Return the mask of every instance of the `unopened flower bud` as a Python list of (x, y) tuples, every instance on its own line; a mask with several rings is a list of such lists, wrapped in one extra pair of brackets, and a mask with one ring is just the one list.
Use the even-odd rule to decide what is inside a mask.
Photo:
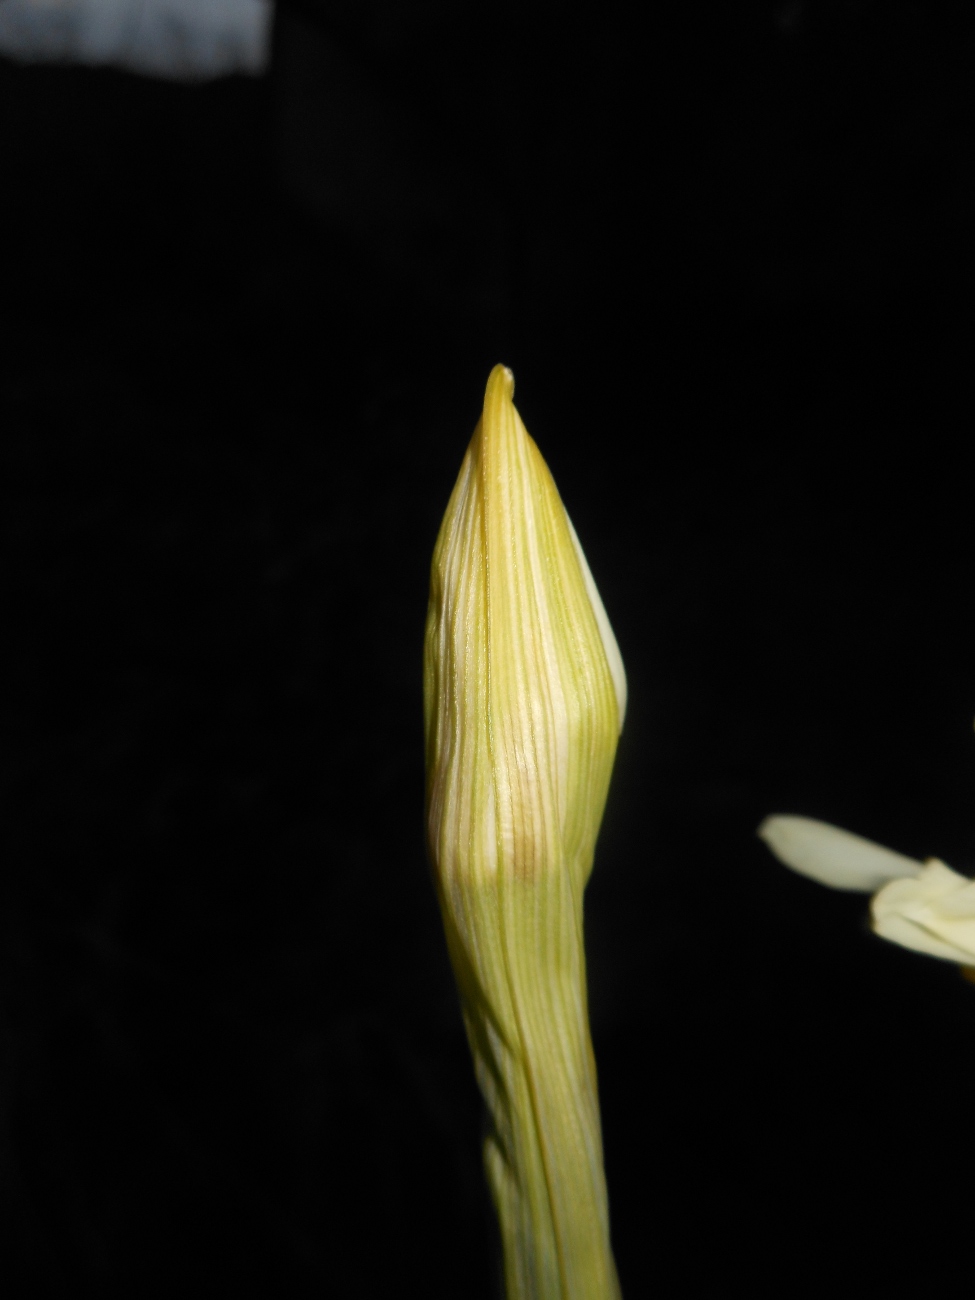
[(595, 1068), (588, 1021), (581, 909), (625, 708), (625, 676), (618, 648), (589, 569), (551, 475), (513, 404), (512, 372), (496, 365), (488, 380), (482, 417), (471, 440), (437, 540), (433, 559), (424, 663), (428, 847), (469, 1041), (492, 1125), (485, 1146), (486, 1168), (501, 1226), (508, 1298), (600, 1300), (620, 1294), (610, 1247)]

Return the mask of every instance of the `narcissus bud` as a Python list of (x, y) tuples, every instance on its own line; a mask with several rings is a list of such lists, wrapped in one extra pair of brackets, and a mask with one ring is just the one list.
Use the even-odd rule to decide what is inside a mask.
[(550, 473), (513, 404), (513, 376), (498, 365), (489, 376), (483, 410), (447, 508), (434, 552), (424, 658), (428, 848), (476, 1072), (490, 1117), (484, 1160), (501, 1228), (508, 1298), (596, 1300), (620, 1295), (611, 1251), (595, 1069), (588, 1020), (581, 909), (625, 708), (626, 679), (617, 645), (579, 543)]

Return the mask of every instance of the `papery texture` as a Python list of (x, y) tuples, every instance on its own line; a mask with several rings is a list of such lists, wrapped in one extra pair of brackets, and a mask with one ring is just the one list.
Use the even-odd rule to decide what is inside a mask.
[(429, 852), (476, 1070), (492, 1121), (484, 1156), (501, 1227), (509, 1297), (571, 1297), (592, 1300), (619, 1295), (610, 1247), (595, 1068), (589, 1031), (582, 926), (582, 895), (591, 867), (625, 704), (625, 678), (614, 636), (552, 477), (513, 404), (511, 373), (499, 365), (489, 377), (482, 416), (467, 451), (435, 546), (425, 649), (425, 705)]

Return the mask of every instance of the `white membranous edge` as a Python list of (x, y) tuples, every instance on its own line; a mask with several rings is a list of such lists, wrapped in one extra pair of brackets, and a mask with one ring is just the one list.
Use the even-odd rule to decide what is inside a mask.
[(570, 518), (566, 511), (566, 518), (571, 536), (580, 564), (586, 588), (593, 610), (604, 648), (617, 699), (619, 714), (619, 726), (622, 731), (627, 699), (627, 686), (624, 666), (616, 639), (577, 534)]

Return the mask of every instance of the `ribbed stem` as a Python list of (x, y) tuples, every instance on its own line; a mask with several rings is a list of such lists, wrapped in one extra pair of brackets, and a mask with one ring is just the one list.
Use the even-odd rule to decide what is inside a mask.
[(499, 1220), (508, 1300), (618, 1300), (620, 1291), (611, 1250), (595, 1065), (588, 1024), (580, 901), (573, 898), (573, 873), (561, 871), (502, 886), (499, 897), (479, 900), (478, 914), (495, 918), (498, 926), (478, 956), (490, 949), (495, 961), (475, 960), (481, 969), (475, 974), (469, 956), (457, 952), (456, 930), (451, 945), (477, 1075), (492, 1125), (484, 1150), (486, 1172)]

